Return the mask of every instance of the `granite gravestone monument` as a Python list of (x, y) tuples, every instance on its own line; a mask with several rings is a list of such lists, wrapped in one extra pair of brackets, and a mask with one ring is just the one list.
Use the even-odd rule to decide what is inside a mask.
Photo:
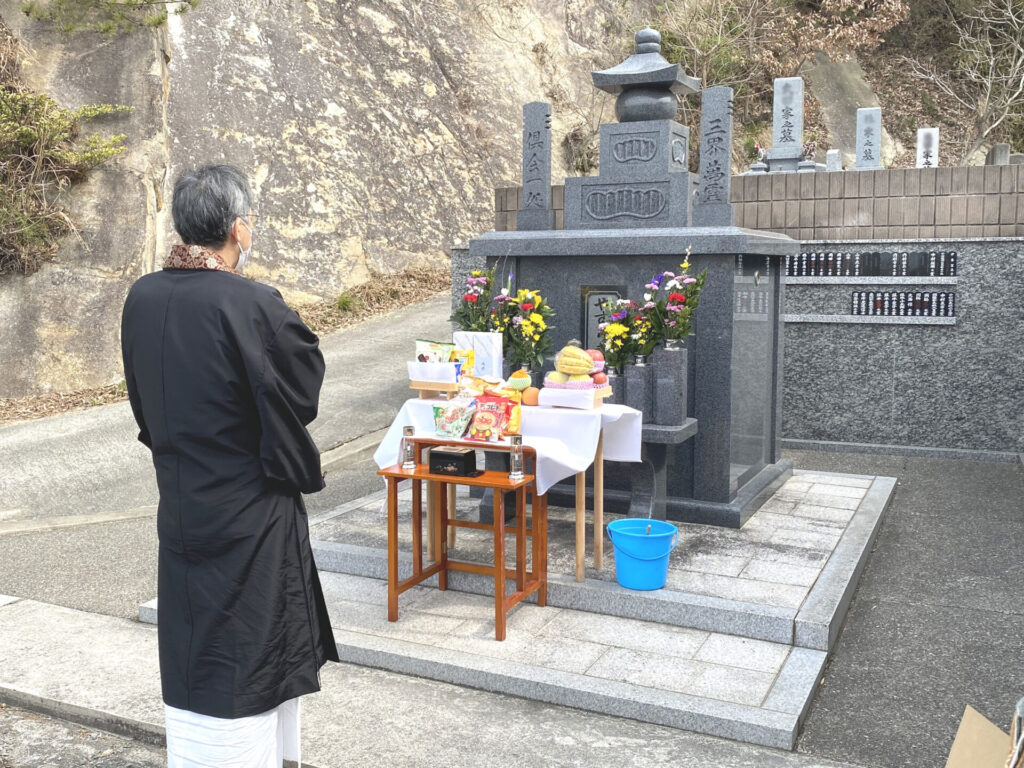
[(701, 102), (702, 110), (698, 186), (693, 207), (692, 220), (693, 226), (732, 226), (734, 222), (732, 205), (730, 201), (733, 118), (733, 89), (721, 86), (715, 86), (703, 90)]
[(842, 162), (841, 151), (837, 149), (829, 149), (826, 153), (826, 170), (830, 172), (838, 171), (842, 171)]
[[(469, 259), (475, 269), (502, 263), (515, 273), (517, 286), (539, 290), (562, 318), (551, 329), (554, 350), (576, 337), (594, 340), (594, 305), (599, 299), (621, 296), (641, 300), (657, 274), (677, 269), (687, 253), (692, 275), (708, 270), (686, 355), (659, 349), (645, 366), (626, 365), (624, 395), (645, 409), (652, 400), (658, 407), (644, 415), (642, 465), (608, 463), (605, 496), (609, 510), (739, 527), (788, 476), (792, 464), (780, 456), (781, 325), (779, 307), (783, 255), (799, 250), (794, 240), (777, 233), (741, 229), (721, 222), (727, 214), (729, 141), (728, 89), (710, 89), (705, 93), (698, 202), (693, 205), (693, 218), (708, 226), (686, 226), (692, 182), (686, 168), (685, 128), (672, 120), (678, 92), (700, 85), (658, 55), (658, 33), (645, 29), (636, 36), (636, 53), (620, 66), (594, 74), (595, 86), (618, 94), (616, 112), (622, 123), (601, 126), (601, 177), (566, 180), (566, 231), (495, 231), (470, 241)], [(572, 483), (550, 489), (551, 504), (572, 504), (574, 489)], [(757, 293), (759, 313), (742, 315), (745, 298)], [(707, 163), (723, 154), (720, 167)]]
[(660, 54), (660, 34), (650, 28), (639, 31), (635, 38), (635, 53), (619, 66), (592, 74), (595, 87), (617, 96), (615, 109), (619, 122), (600, 126), (600, 176), (565, 179), (565, 229), (609, 229), (687, 226), (689, 219), (691, 180), (689, 170), (689, 131), (674, 120), (680, 94), (695, 93), (700, 82), (684, 74), (679, 65), (669, 64)]
[(881, 169), (881, 138), (882, 132), (881, 109), (877, 107), (861, 108), (857, 109), (856, 132), (856, 153), (855, 166), (858, 170), (863, 169)]
[(769, 172), (788, 171), (796, 171), (803, 154), (803, 130), (804, 86), (803, 79), (798, 76), (788, 78), (775, 78), (774, 83), (773, 116), (773, 146), (766, 151), (766, 159)]
[(917, 149), (916, 168), (923, 168), (938, 167), (939, 128), (924, 128), (918, 129), (917, 138)]
[(523, 175), (521, 208), (517, 213), (517, 230), (554, 230), (554, 212), (551, 206), (551, 141), (550, 130), (551, 104), (543, 102), (531, 102), (523, 106), (524, 129), (523, 135), (522, 170)]

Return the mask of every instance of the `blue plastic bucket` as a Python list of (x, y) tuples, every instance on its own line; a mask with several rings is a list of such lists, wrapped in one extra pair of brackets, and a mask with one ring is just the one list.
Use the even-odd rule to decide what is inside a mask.
[[(635, 590), (653, 590), (663, 588), (667, 580), (669, 557), (677, 542), (678, 528), (671, 523), (652, 519), (622, 519), (610, 522), (606, 527), (608, 535), (613, 544), (617, 580), (621, 586)], [(649, 525), (651, 533), (646, 533)]]

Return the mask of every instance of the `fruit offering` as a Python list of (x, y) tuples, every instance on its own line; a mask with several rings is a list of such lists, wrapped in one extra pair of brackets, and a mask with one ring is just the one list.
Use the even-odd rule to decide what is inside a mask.
[(603, 353), (599, 350), (595, 349), (588, 349), (586, 351), (593, 361), (595, 366), (594, 371), (597, 372), (602, 372), (605, 367), (605, 361)]
[(595, 362), (589, 353), (577, 346), (567, 345), (555, 356), (555, 368), (557, 372), (570, 376), (577, 375), (588, 375), (595, 370)]
[(532, 380), (528, 371), (523, 368), (512, 373), (507, 382), (509, 387), (520, 392), (532, 386)]

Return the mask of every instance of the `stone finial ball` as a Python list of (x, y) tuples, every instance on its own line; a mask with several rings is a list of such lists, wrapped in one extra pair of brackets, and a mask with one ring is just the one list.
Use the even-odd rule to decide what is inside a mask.
[(659, 53), (661, 49), (661, 36), (659, 32), (649, 27), (646, 27), (635, 34), (635, 52), (639, 54), (648, 53)]

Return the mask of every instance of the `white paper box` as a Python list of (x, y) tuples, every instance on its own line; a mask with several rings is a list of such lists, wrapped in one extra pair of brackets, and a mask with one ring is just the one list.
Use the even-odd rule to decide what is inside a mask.
[(437, 383), (456, 383), (456, 377), (457, 363), (423, 362), (409, 361), (407, 364), (410, 381)]
[(494, 332), (474, 332), (458, 331), (453, 334), (453, 342), (457, 349), (473, 350), (475, 354), (474, 375), (483, 377), (503, 379), (503, 357), (502, 334)]
[(554, 406), (581, 409), (593, 409), (595, 405), (595, 391), (591, 389), (582, 390), (572, 389), (562, 389), (545, 387), (540, 390), (537, 403), (541, 406)]

